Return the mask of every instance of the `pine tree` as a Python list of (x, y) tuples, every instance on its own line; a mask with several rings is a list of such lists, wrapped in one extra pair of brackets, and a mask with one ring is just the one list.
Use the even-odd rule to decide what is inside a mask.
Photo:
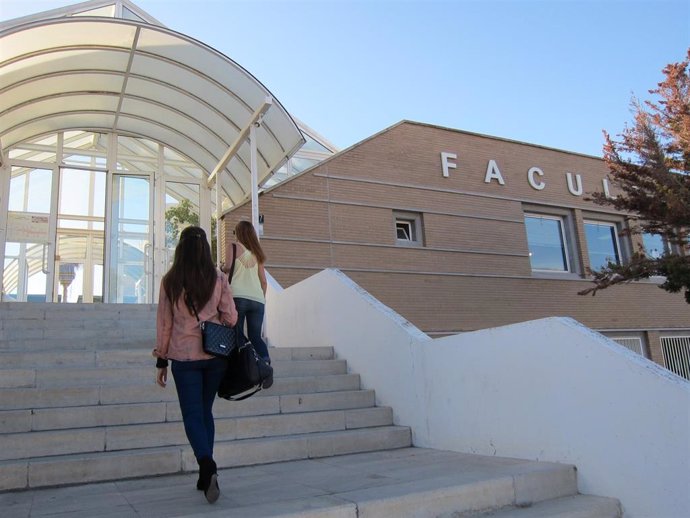
[(609, 169), (611, 183), (619, 188), (620, 194), (610, 199), (603, 193), (592, 193), (590, 199), (598, 204), (612, 206), (632, 216), (627, 234), (653, 233), (661, 235), (671, 246), (671, 250), (656, 258), (648, 256), (642, 249), (634, 252), (628, 264), (610, 263), (599, 271), (592, 271), (594, 286), (578, 293), (595, 295), (597, 291), (618, 284), (631, 282), (655, 276), (665, 276), (665, 282), (659, 287), (674, 294), (685, 289), (685, 299), (690, 305), (690, 250), (689, 246), (690, 216), (690, 48), (684, 61), (667, 65), (663, 71), (665, 78), (656, 88), (650, 91), (658, 100), (641, 103), (633, 98), (634, 125), (626, 126), (618, 141), (605, 132), (604, 159)]

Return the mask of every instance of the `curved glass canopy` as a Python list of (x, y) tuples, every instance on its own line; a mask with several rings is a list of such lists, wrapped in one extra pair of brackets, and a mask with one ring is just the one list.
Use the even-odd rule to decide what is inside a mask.
[[(0, 192), (7, 203), (0, 214), (1, 299), (15, 301), (149, 303), (157, 300), (160, 277), (168, 270), (179, 230), (186, 224), (198, 224), (212, 231), (215, 224), (210, 212), (241, 204), (285, 167), (306, 140), (297, 124), (259, 81), (229, 58), (198, 41), (164, 27), (127, 0), (96, 0), (0, 24)], [(221, 188), (211, 197), (213, 185)]]
[(255, 130), (258, 183), (263, 184), (305, 141), (294, 120), (257, 79), (232, 60), (201, 42), (172, 30), (138, 21), (95, 17), (69, 17), (35, 21), (0, 31), (0, 75), (4, 79), (0, 88), (0, 143), (4, 150), (29, 138), (62, 130), (74, 129), (116, 133), (155, 140), (183, 154), (209, 174), (218, 166), (229, 149), (235, 145), (236, 151), (216, 177), (230, 207), (249, 197), (251, 191), (250, 144), (243, 136), (258, 110), (271, 103)]

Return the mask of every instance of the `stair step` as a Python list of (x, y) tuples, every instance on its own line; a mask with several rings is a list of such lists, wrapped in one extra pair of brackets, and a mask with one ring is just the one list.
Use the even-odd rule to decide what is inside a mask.
[[(161, 389), (154, 385), (152, 369), (147, 384), (137, 383), (109, 386), (46, 387), (16, 388), (0, 390), (0, 409), (29, 409), (116, 404), (121, 403), (168, 402), (177, 401), (173, 378), (169, 377), (167, 389)], [(321, 376), (276, 377), (274, 384), (270, 389), (264, 390), (248, 400), (253, 402), (258, 398), (272, 396), (358, 390), (360, 386), (360, 378), (358, 374), (340, 374)]]
[[(0, 411), (0, 434), (75, 428), (84, 428), (162, 422), (174, 422), (182, 420), (179, 405), (176, 399), (168, 402), (128, 403), (121, 404), (23, 409)], [(219, 399), (214, 406), (214, 415), (218, 418), (274, 414), (285, 414), (331, 410), (339, 410), (374, 407), (375, 401), (375, 392), (370, 390), (359, 390), (306, 394), (292, 394), (280, 396), (256, 397), (238, 402), (229, 402)]]
[[(150, 517), (157, 516), (200, 517), (204, 515), (233, 518), (259, 517), (292, 518), (367, 518), (389, 517), (402, 518), (480, 516), (469, 514), (522, 502), (536, 502), (529, 508), (516, 509), (523, 513), (554, 505), (554, 500), (539, 502), (544, 494), (537, 489), (545, 483), (561, 501), (594, 501), (589, 497), (578, 496), (573, 466), (407, 447), (381, 451), (314, 458), (223, 469), (219, 470), (220, 500), (210, 509), (201, 493), (195, 490), (196, 473), (117, 482), (113, 484), (92, 484), (73, 487), (0, 494), (0, 505), (11, 515), (19, 515), (25, 508), (38, 515), (51, 513), (79, 516), (117, 515)], [(185, 463), (186, 453), (163, 447), (136, 458), (132, 452), (73, 458), (73, 466), (59, 465), (57, 459), (48, 459), (29, 466), (23, 477), (36, 487), (47, 481), (47, 474), (61, 467), (69, 478), (74, 470), (83, 468), (90, 479), (105, 476), (109, 470), (136, 475), (147, 462), (162, 474), (175, 468), (174, 463)], [(589, 518), (594, 515), (554, 515), (531, 515)], [(601, 514), (600, 518), (619, 516), (615, 514)], [(275, 443), (275, 447), (285, 448), (289, 445)], [(513, 509), (501, 509), (495, 513), (507, 512)]]
[[(143, 348), (139, 347), (110, 350), (73, 350), (57, 351), (53, 349), (42, 351), (0, 351), (0, 369), (36, 369), (46, 367), (111, 367), (135, 365), (150, 365), (153, 361), (151, 354), (151, 348)], [(300, 347), (298, 348), (273, 348), (269, 350), (272, 360), (280, 362), (294, 360), (333, 360), (333, 347)]]
[[(140, 361), (131, 365), (92, 367), (54, 366), (50, 368), (22, 369), (0, 369), (0, 388), (13, 388), (75, 386), (114, 385), (136, 382), (140, 383), (153, 379), (155, 372), (153, 360), (148, 358), (146, 363)], [(274, 369), (274, 378), (339, 374), (347, 374), (347, 365), (345, 360), (332, 359), (328, 360), (320, 360), (293, 360), (285, 361), (277, 360), (271, 363)]]
[(28, 351), (37, 352), (49, 349), (72, 350), (87, 350), (91, 351), (96, 349), (105, 350), (137, 347), (151, 351), (155, 344), (155, 330), (124, 335), (120, 338), (107, 338), (100, 336), (87, 340), (75, 339), (75, 337), (59, 338), (52, 337), (28, 339), (0, 340), (0, 352), (24, 352)]
[[(110, 480), (175, 473), (182, 471), (197, 471), (198, 466), (190, 447), (186, 444), (164, 447), (131, 449), (118, 451), (55, 455), (48, 457), (0, 461), (0, 490), (20, 489)], [(408, 427), (383, 426), (377, 427), (248, 439), (220, 440), (215, 443), (214, 456), (219, 467), (223, 468), (320, 457), (367, 451), (404, 448), (411, 446), (411, 431)], [(78, 437), (73, 436), (70, 442), (81, 441)], [(176, 427), (184, 434), (181, 426), (177, 423)]]
[[(187, 441), (181, 421), (161, 421), (151, 423), (127, 424), (75, 428), (0, 434), (0, 460), (14, 460), (24, 458), (36, 458), (44, 456), (158, 447), (175, 445), (184, 446)], [(389, 410), (382, 408), (372, 412), (360, 413), (359, 409), (333, 410), (315, 412), (220, 418), (215, 419), (216, 441), (223, 441), (328, 431), (345, 430), (351, 425), (357, 428), (392, 424), (392, 415)]]
[(12, 327), (22, 321), (62, 321), (67, 320), (96, 322), (110, 320), (118, 320), (129, 321), (142, 320), (155, 323), (157, 308), (157, 304), (140, 304), (132, 305), (112, 303), (92, 304), (93, 303), (73, 304), (40, 303), (36, 302), (28, 303), (0, 302), (0, 328)]
[(485, 512), (469, 515), (473, 517), (510, 518), (619, 518), (623, 516), (619, 500), (610, 498), (586, 495), (576, 495), (574, 496), (566, 497), (538, 502), (533, 505), (525, 507), (516, 507), (512, 506), (491, 512)]

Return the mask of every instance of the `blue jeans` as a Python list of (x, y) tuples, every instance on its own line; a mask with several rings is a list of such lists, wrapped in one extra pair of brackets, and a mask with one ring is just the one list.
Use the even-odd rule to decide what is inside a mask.
[(186, 434), (197, 460), (207, 457), (212, 458), (215, 430), (212, 408), (217, 391), (226, 370), (227, 362), (224, 358), (214, 358), (209, 360), (187, 361), (172, 361), (171, 370), (174, 378)]
[(246, 318), (247, 326), (247, 337), (254, 347), (258, 354), (268, 361), (270, 361), (270, 359), (266, 344), (261, 337), (261, 330), (264, 316), (265, 304), (256, 301), (244, 298), (234, 298), (235, 305), (238, 313), (237, 328), (244, 333), (244, 323)]

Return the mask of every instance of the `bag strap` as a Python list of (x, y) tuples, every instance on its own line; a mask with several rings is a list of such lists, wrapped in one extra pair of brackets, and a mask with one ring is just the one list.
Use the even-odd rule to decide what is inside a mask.
[(232, 256), (231, 267), (228, 276), (228, 282), (231, 283), (234, 271), (236, 255), (236, 244), (232, 242)]
[(229, 397), (228, 400), (233, 401), (241, 401), (250, 397), (260, 391), (262, 388), (261, 384), (257, 384), (253, 389), (247, 389), (252, 391), (245, 393), (240, 393), (244, 395), (239, 397), (233, 396)]
[[(198, 322), (200, 323), (200, 320), (197, 311), (193, 302), (191, 302), (192, 308), (193, 311), (197, 321)], [(233, 242), (233, 265), (230, 274), (231, 277), (234, 269), (235, 248), (235, 244)]]

